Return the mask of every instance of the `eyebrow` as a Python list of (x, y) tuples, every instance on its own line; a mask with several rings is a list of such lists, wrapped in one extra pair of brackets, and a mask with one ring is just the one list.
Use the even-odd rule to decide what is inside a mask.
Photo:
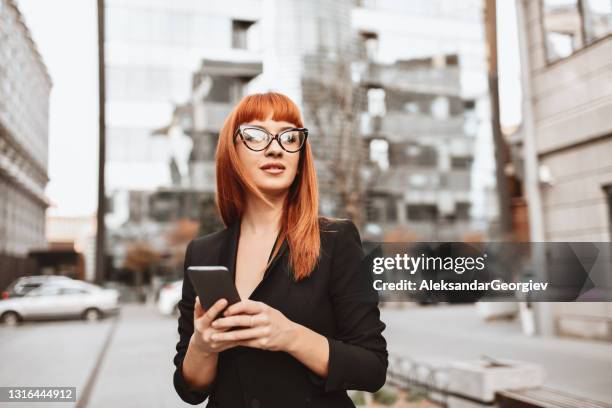
[[(280, 127), (279, 131), (283, 131), (284, 130), (298, 128), (294, 126), (286, 126), (281, 128)], [(250, 126), (261, 128), (266, 130), (272, 133), (269, 129), (263, 126), (257, 125), (247, 125)]]

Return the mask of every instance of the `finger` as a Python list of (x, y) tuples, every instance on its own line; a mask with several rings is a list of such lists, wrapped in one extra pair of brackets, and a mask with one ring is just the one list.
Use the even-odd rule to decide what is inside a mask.
[(250, 339), (240, 341), (239, 340), (237, 345), (242, 346), (255, 348), (264, 349), (264, 350), (269, 348), (269, 338), (266, 336), (263, 337)]
[(228, 308), (222, 315), (227, 316), (238, 314), (255, 314), (264, 311), (267, 306), (266, 304), (248, 299), (247, 300), (241, 301), (230, 306)]
[(202, 317), (205, 321), (207, 325), (211, 325), (210, 324), (215, 318), (223, 309), (227, 304), (227, 300), (223, 298), (218, 300), (206, 311)]
[(197, 295), (195, 299), (194, 310), (194, 316), (197, 318), (201, 317), (201, 316), (204, 312), (204, 310), (199, 300), (199, 298)]
[(263, 327), (258, 327), (240, 330), (229, 331), (221, 333), (215, 333), (211, 335), (211, 340), (215, 342), (234, 341), (239, 340), (243, 340), (262, 337), (270, 335), (270, 330), (269, 326), (261, 326)]
[(253, 327), (265, 322), (264, 317), (260, 314), (253, 315), (243, 314), (226, 317), (218, 318), (212, 323), (212, 327), (217, 328), (227, 328), (235, 326), (249, 327)]
[(235, 347), (240, 345), (240, 341), (233, 341), (235, 342), (231, 342), (213, 343), (215, 344), (215, 348), (214, 349), (218, 352), (219, 352)]

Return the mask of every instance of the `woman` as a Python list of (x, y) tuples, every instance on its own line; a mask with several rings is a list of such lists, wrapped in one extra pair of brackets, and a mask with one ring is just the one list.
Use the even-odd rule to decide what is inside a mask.
[(351, 220), (337, 220), (318, 216), (317, 182), (311, 150), (298, 108), (288, 97), (277, 93), (247, 95), (228, 117), (221, 131), (216, 154), (217, 208), (227, 228), (191, 241), (186, 250), (185, 269), (192, 265), (225, 265), (231, 272), (242, 301), (228, 307), (224, 314), (219, 314), (227, 305), (226, 299), (220, 299), (207, 310), (203, 309), (189, 279), (184, 279), (178, 324), (180, 338), (176, 347), (174, 385), (177, 392), (184, 401), (196, 405), (209, 398), (207, 407), (291, 408), (296, 407), (354, 407), (345, 390), (354, 389), (375, 392), (385, 383), (388, 362), (385, 338), (381, 335), (386, 325), (379, 319), (378, 298), (367, 272), (360, 267), (364, 255), (358, 230)]

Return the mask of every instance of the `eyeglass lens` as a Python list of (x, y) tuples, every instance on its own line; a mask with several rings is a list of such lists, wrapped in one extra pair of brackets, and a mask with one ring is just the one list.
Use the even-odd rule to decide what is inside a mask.
[[(254, 150), (263, 150), (270, 142), (272, 136), (264, 130), (256, 128), (243, 128), (242, 133), (247, 146)], [(296, 151), (300, 149), (306, 137), (305, 132), (297, 130), (283, 131), (279, 136), (279, 140), (282, 147), (288, 151)]]

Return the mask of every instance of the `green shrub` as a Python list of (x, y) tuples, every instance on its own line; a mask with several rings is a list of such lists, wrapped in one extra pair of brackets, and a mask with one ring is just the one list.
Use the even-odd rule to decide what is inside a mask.
[(363, 405), (366, 403), (365, 400), (365, 396), (363, 391), (357, 391), (351, 395), (351, 398), (354, 404), (357, 405)]
[(384, 387), (377, 391), (373, 395), (373, 400), (378, 403), (385, 405), (391, 405), (397, 401), (398, 397), (396, 392), (387, 387)]
[(419, 386), (411, 386), (406, 396), (406, 400), (412, 402), (414, 402), (427, 398), (428, 394), (427, 389), (423, 387)]

